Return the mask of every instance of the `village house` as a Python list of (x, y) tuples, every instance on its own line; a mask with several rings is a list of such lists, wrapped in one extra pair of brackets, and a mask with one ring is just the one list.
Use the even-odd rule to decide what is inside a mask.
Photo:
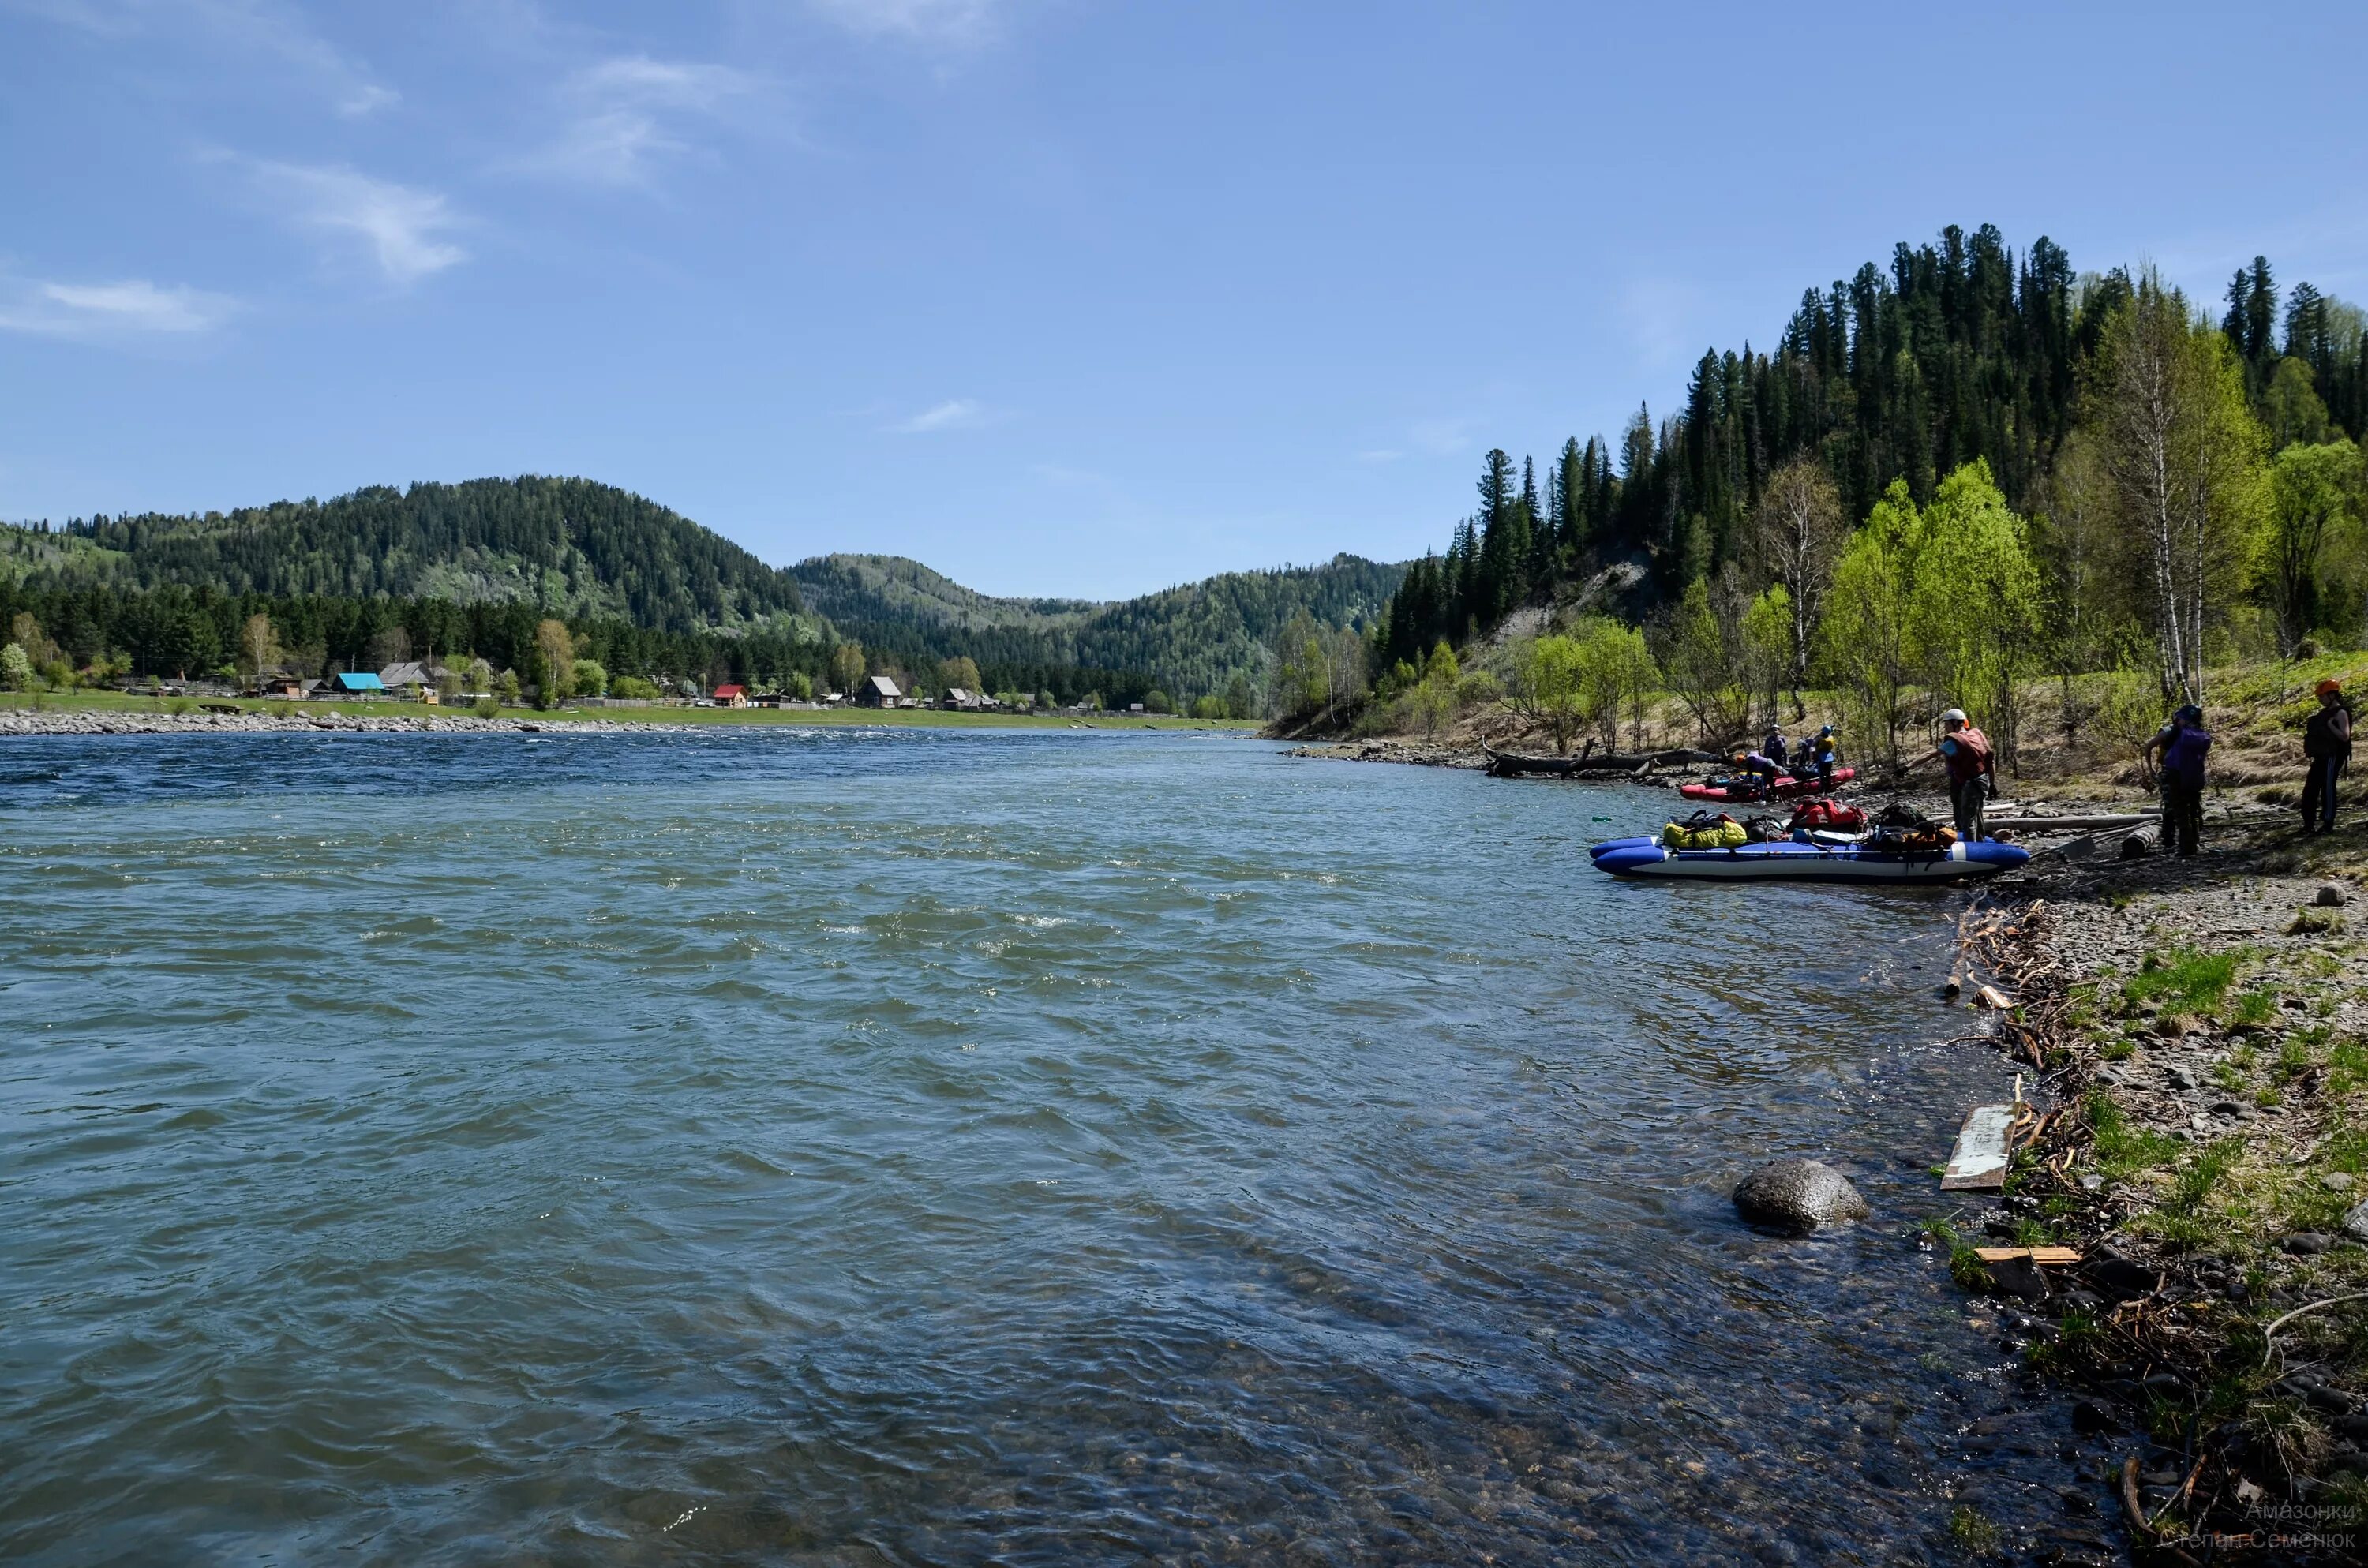
[(339, 672), (331, 676), (321, 683), (316, 694), (323, 697), (382, 698), (386, 695), (384, 685), (377, 674), (370, 672)]
[(886, 676), (874, 675), (868, 677), (859, 685), (854, 695), (854, 701), (858, 706), (882, 709), (893, 709), (905, 706), (907, 699), (896, 683)]
[(430, 662), (404, 661), (385, 665), (378, 673), (378, 679), (387, 691), (399, 697), (413, 698), (438, 688), (446, 682), (458, 679), (456, 674), (442, 665)]
[(717, 706), (731, 708), (746, 708), (750, 706), (750, 701), (745, 686), (738, 684), (723, 684), (713, 689), (712, 699)]
[(995, 707), (993, 700), (981, 693), (959, 687), (949, 688), (940, 700), (941, 708), (951, 710), (982, 710)]

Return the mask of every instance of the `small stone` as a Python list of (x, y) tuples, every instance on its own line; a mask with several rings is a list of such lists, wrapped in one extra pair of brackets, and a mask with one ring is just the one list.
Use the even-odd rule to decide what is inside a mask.
[(2040, 1267), (2027, 1256), (2018, 1256), (1986, 1265), (1995, 1288), (2001, 1293), (2033, 1301), (2045, 1300), (2049, 1289)]
[(2281, 1243), (2282, 1250), (2292, 1256), (2315, 1256), (2328, 1250), (2333, 1244), (2333, 1238), (2322, 1233), (2300, 1232), (2287, 1235)]
[(2321, 1186), (2328, 1190), (2340, 1192), (2351, 1190), (2356, 1186), (2356, 1179), (2351, 1174), (2338, 1171), (2326, 1173), (2320, 1178)]
[(2115, 1430), (2118, 1425), (2101, 1406), (2090, 1401), (2083, 1400), (2074, 1403), (2071, 1414), (2071, 1422), (2075, 1431), (2085, 1436), (2096, 1436)]
[(1794, 1160), (1773, 1163), (1744, 1179), (1733, 1192), (1733, 1201), (1745, 1218), (1751, 1222), (1800, 1233), (1866, 1216), (1870, 1209), (1863, 1199), (1842, 1174), (1816, 1161)]
[(2096, 1286), (2105, 1299), (2117, 1302), (2143, 1298), (2153, 1293), (2159, 1284), (2159, 1275), (2128, 1259), (2106, 1253), (2092, 1258), (2083, 1267), (2084, 1277)]
[(2079, 1178), (2079, 1184), (2084, 1191), (2094, 1193), (2101, 1190), (2106, 1185), (2105, 1177), (2097, 1173), (2091, 1172), (2083, 1174)]
[(2322, 907), (2341, 907), (2348, 903), (2348, 894), (2344, 887), (2335, 883), (2327, 883), (2317, 889), (2314, 897), (2314, 904)]
[(2341, 1233), (2354, 1241), (2368, 1242), (2368, 1201), (2362, 1201), (2346, 1213), (2340, 1224)]
[(2180, 1089), (2192, 1091), (2200, 1087), (2200, 1081), (2192, 1069), (2182, 1065), (2172, 1064), (2163, 1067), (2163, 1074)]

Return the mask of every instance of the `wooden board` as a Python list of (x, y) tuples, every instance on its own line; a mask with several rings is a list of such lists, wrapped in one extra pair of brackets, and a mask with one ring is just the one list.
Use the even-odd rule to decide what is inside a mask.
[(1943, 1190), (1993, 1190), (2002, 1188), (2009, 1167), (2009, 1134), (2015, 1114), (2012, 1105), (1977, 1106), (1966, 1116), (1941, 1184)]
[(2032, 1247), (1983, 1247), (1975, 1249), (1983, 1263), (1995, 1263), (2026, 1256), (2035, 1264), (2045, 1266), (2075, 1265), (2082, 1262), (2082, 1255), (2073, 1248), (2053, 1245)]

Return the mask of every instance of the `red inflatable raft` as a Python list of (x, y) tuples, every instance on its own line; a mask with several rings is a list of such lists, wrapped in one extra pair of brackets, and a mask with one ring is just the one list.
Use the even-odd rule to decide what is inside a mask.
[[(1751, 784), (1736, 788), (1724, 782), (1686, 784), (1679, 787), (1679, 792), (1684, 798), (1717, 801), (1750, 801), (1769, 797)], [(1816, 777), (1796, 778), (1780, 775), (1773, 783), (1772, 795), (1776, 798), (1789, 798), (1818, 793), (1826, 787)], [(1847, 766), (1835, 768), (1831, 775), (1831, 783), (1838, 786), (1855, 778), (1855, 769)]]

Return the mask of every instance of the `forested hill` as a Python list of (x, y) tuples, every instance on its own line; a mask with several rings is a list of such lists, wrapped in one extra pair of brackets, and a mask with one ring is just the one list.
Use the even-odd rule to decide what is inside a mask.
[(128, 515), (75, 521), (44, 547), (15, 540), (14, 563), (33, 586), (205, 587), (233, 595), (445, 600), (458, 605), (529, 603), (571, 618), (616, 617), (653, 630), (680, 632), (757, 622), (803, 608), (794, 577), (722, 537), (640, 495), (584, 479), (528, 477), (364, 488), (324, 503), (310, 499), (201, 516)]
[[(1445, 555), (1417, 565), (1392, 610), (1379, 650), (1385, 662), (1417, 657), (1437, 639), (1489, 628), (1518, 604), (1557, 595), (1611, 562), (1639, 562), (1649, 568), (1637, 610), (1738, 567), (1754, 576), (1755, 529), (1772, 483), (1790, 468), (1816, 472), (1848, 520), (1862, 519), (1895, 480), (1921, 506), (1952, 471), (1980, 459), (2014, 508), (2043, 515), (2055, 506), (2050, 488), (2078, 419), (2086, 369), (2095, 364), (2107, 325), (2154, 286), (2142, 272), (2077, 273), (2068, 254), (2043, 235), (2018, 256), (1993, 225), (1969, 233), (1952, 225), (1933, 244), (1896, 245), (1887, 266), (1867, 261), (1847, 278), (1807, 290), (1768, 349), (1705, 350), (1679, 406), (1656, 421), (1642, 404), (1618, 438), (1570, 439), (1542, 465), (1488, 453), (1476, 512), (1456, 526)], [(2271, 448), (2368, 433), (2368, 316), (2305, 282), (2283, 292), (2267, 259), (2258, 257), (2230, 281), (2219, 326)]]
[(965, 654), (984, 665), (1068, 666), (1144, 673), (1174, 695), (1212, 693), (1244, 677), (1255, 687), (1265, 679), (1269, 647), (1285, 624), (1303, 612), (1322, 625), (1367, 624), (1395, 590), (1406, 568), (1342, 554), (1321, 565), (1226, 574), (1128, 600), (1099, 604), (1064, 599), (996, 598), (975, 593), (916, 562), (894, 557), (835, 555), (802, 562), (794, 570), (810, 607), (828, 619), (839, 634), (905, 663)]

